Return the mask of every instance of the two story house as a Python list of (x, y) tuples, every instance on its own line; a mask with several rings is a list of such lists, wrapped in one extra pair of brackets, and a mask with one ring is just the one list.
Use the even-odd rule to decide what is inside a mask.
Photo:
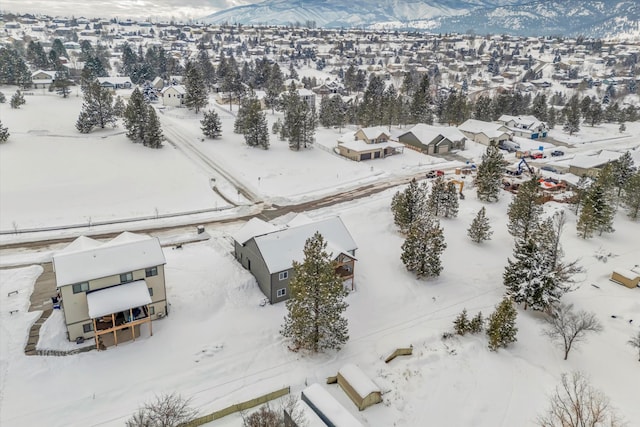
[(377, 127), (360, 128), (356, 132), (346, 134), (338, 140), (338, 150), (339, 154), (352, 160), (358, 161), (383, 158), (390, 155), (402, 153), (405, 145), (397, 141), (392, 140), (391, 133), (384, 127), (379, 126)]
[(242, 266), (251, 272), (256, 279), (260, 288), (271, 304), (283, 301), (290, 297), (289, 282), (294, 275), (293, 262), (301, 262), (305, 259), (303, 251), (306, 241), (318, 231), (327, 243), (327, 252), (331, 254), (335, 262), (336, 271), (342, 278), (346, 285), (354, 286), (354, 273), (356, 244), (340, 217), (335, 217), (319, 221), (311, 222), (301, 220), (299, 215), (287, 226), (278, 227), (254, 217), (232, 236), (234, 240), (234, 256)]
[(165, 259), (161, 246), (157, 238), (125, 232), (107, 242), (100, 242), (84, 236), (78, 238), (64, 249), (53, 255), (53, 264), (57, 288), (62, 301), (62, 305), (69, 341), (94, 338), (98, 348), (135, 338), (140, 335), (140, 325), (147, 324), (152, 335), (151, 321), (163, 317), (167, 314), (167, 303), (164, 271)]

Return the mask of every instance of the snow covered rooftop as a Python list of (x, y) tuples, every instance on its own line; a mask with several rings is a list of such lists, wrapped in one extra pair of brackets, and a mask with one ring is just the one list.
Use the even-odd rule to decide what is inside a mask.
[(404, 144), (397, 142), (393, 141), (389, 141), (380, 143), (371, 144), (361, 140), (354, 140), (348, 141), (340, 142), (340, 145), (350, 150), (357, 152), (362, 152), (366, 151), (383, 149), (388, 147), (393, 148), (400, 148), (404, 147)]
[(369, 140), (378, 138), (382, 134), (386, 135), (390, 135), (390, 133), (386, 127), (380, 126), (374, 126), (376, 127), (371, 127), (361, 128), (361, 130), (364, 134)]
[(600, 166), (609, 162), (617, 160), (622, 154), (622, 153), (604, 150), (596, 155), (576, 155), (571, 161), (569, 165), (582, 168), (594, 168)]
[(403, 131), (398, 137), (411, 133), (423, 143), (428, 143), (432, 141), (440, 135), (444, 136), (451, 141), (459, 141), (467, 138), (460, 130), (455, 127), (442, 127), (429, 125), (420, 123), (421, 124), (417, 124), (407, 131)]
[(332, 425), (339, 427), (362, 427), (362, 424), (352, 415), (332, 396), (318, 383), (314, 383), (302, 391), (302, 393), (311, 404), (326, 417), (331, 421)]
[(346, 364), (339, 371), (339, 373), (353, 388), (360, 397), (363, 398), (374, 392), (380, 392), (380, 388), (357, 366), (353, 364)]
[(162, 89), (161, 93), (163, 94), (168, 91), (171, 90), (173, 90), (179, 93), (180, 94), (186, 94), (186, 88), (182, 85), (171, 85), (173, 86), (168, 86)]
[(236, 232), (232, 233), (231, 237), (237, 242), (241, 244), (245, 243), (252, 238), (258, 236), (274, 232), (281, 229), (272, 224), (264, 221), (258, 218), (252, 218), (246, 223), (238, 230)]
[(316, 231), (320, 233), (327, 244), (327, 251), (333, 253), (333, 257), (337, 256), (339, 252), (349, 253), (358, 249), (356, 244), (340, 217), (333, 217), (328, 219), (285, 229), (256, 237), (255, 240), (270, 273), (280, 272), (291, 268), (293, 261), (300, 262), (304, 259), (303, 249), (307, 239), (313, 236)]
[(87, 293), (87, 297), (88, 311), (90, 318), (96, 318), (107, 315), (150, 304), (151, 300), (145, 280), (140, 280), (133, 282), (111, 287), (93, 292)]
[(90, 238), (80, 237), (64, 249), (54, 254), (53, 260), (57, 283), (59, 287), (141, 269), (165, 264), (165, 258), (159, 242), (157, 238), (125, 232), (110, 241), (101, 244)]
[(469, 119), (457, 127), (460, 131), (474, 133), (483, 133), (488, 136), (504, 133), (504, 125), (497, 123), (487, 122), (474, 119)]

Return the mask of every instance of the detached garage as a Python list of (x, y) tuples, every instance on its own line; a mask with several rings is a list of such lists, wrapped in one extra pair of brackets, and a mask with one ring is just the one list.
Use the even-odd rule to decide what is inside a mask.
[(360, 368), (352, 364), (348, 364), (339, 370), (337, 377), (338, 384), (361, 411), (369, 406), (382, 402), (380, 389)]
[(623, 269), (615, 269), (611, 274), (610, 280), (625, 286), (629, 288), (636, 288), (640, 283), (640, 274), (634, 272), (634, 271)]

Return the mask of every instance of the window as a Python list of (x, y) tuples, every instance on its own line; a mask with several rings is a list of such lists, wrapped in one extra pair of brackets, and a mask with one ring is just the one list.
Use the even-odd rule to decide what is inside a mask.
[(151, 306), (150, 308), (149, 306), (149, 315), (154, 315), (155, 313), (155, 307)]
[(288, 271), (284, 271), (279, 273), (279, 280), (284, 280), (288, 279)]
[(72, 287), (73, 293), (75, 294), (88, 291), (89, 290), (89, 286), (88, 282), (81, 282), (83, 283), (74, 284)]
[(85, 323), (87, 324), (83, 324), (83, 332), (86, 333), (93, 331), (93, 324), (91, 323)]
[(120, 281), (121, 283), (125, 283), (133, 281), (133, 276), (132, 272), (127, 272), (129, 273), (120, 274)]
[(286, 296), (286, 288), (282, 288), (277, 290), (277, 297), (280, 298)]
[(146, 277), (156, 276), (158, 275), (158, 271), (157, 267), (153, 267), (145, 269), (145, 273)]
[(149, 294), (151, 296), (153, 296), (153, 288), (148, 288)]

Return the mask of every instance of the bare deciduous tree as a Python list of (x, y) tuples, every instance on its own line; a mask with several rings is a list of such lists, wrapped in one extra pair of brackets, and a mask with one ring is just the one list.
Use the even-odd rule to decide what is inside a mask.
[(634, 347), (638, 349), (638, 354), (639, 360), (640, 362), (640, 331), (638, 331), (638, 333), (628, 341), (629, 344)]
[(550, 407), (546, 414), (537, 419), (537, 424), (541, 427), (620, 427), (625, 425), (610, 405), (609, 400), (602, 392), (592, 387), (582, 373), (574, 372), (569, 375), (562, 374), (561, 386), (556, 387), (555, 393), (550, 398)]
[(270, 408), (268, 404), (263, 406), (257, 411), (248, 416), (243, 415), (243, 427), (280, 427), (282, 422), (282, 417), (275, 411)]
[(190, 400), (185, 400), (179, 395), (172, 393), (157, 396), (153, 402), (145, 403), (126, 423), (126, 427), (175, 427), (193, 420), (197, 416), (197, 412), (189, 406)]
[(564, 349), (564, 360), (567, 360), (569, 352), (574, 344), (583, 340), (587, 332), (602, 332), (602, 327), (594, 313), (583, 311), (574, 312), (572, 303), (571, 305), (559, 304), (552, 312), (550, 316), (545, 319), (549, 326), (543, 333), (548, 336), (553, 340), (562, 342)]

